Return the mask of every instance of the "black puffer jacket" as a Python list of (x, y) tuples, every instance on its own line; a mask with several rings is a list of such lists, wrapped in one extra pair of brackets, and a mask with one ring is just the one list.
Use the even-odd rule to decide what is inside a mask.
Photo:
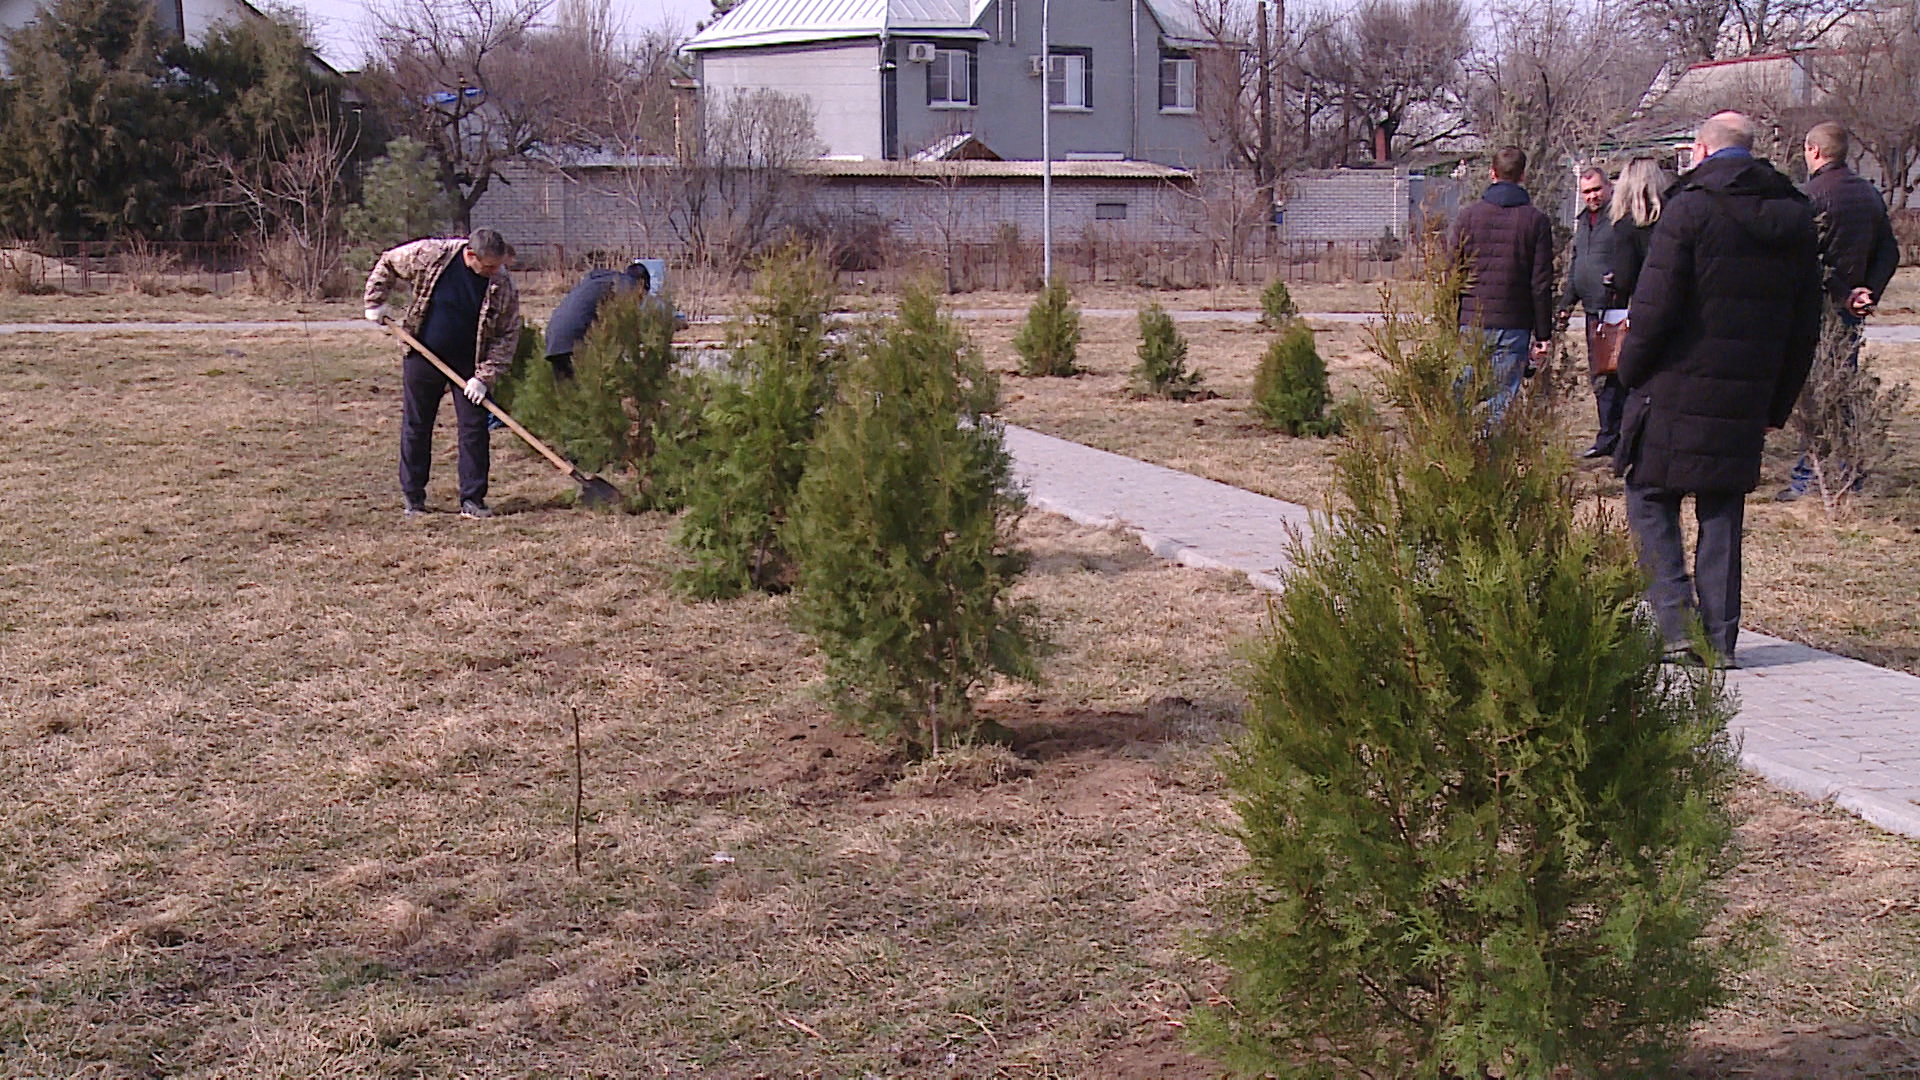
[(1610, 270), (1612, 281), (1607, 304), (1611, 308), (1626, 308), (1632, 297), (1648, 253), (1654, 225), (1639, 226), (1629, 216), (1612, 223), (1613, 240), (1610, 252)]
[(1530, 329), (1535, 340), (1548, 341), (1553, 333), (1554, 272), (1552, 230), (1547, 216), (1531, 204), (1528, 194), (1516, 184), (1501, 182), (1491, 184), (1481, 199), (1459, 211), (1449, 237), (1449, 250), (1463, 255), (1469, 280), (1460, 305), (1460, 325), (1487, 329)]
[(1630, 391), (1614, 465), (1632, 486), (1671, 492), (1745, 493), (1757, 487), (1765, 430), (1785, 424), (1811, 366), (1821, 324), (1820, 274), (1812, 213), (1805, 196), (1767, 162), (1742, 155), (1710, 158), (1670, 189), (1631, 303), (1630, 327), (1616, 377)]
[(549, 320), (546, 338), (546, 356), (571, 354), (587, 334), (597, 317), (600, 306), (612, 294), (637, 288), (638, 278), (621, 271), (595, 268), (589, 271), (569, 292), (556, 307)]
[(1877, 304), (1897, 269), (1900, 254), (1883, 198), (1874, 186), (1838, 162), (1826, 165), (1810, 177), (1806, 187), (1816, 219), (1826, 290), (1836, 304), (1844, 307), (1853, 289), (1866, 287)]

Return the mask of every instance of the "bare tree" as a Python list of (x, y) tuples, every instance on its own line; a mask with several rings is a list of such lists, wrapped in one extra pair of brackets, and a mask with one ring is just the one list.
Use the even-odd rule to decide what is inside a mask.
[(1828, 106), (1849, 127), (1859, 148), (1875, 159), (1891, 208), (1920, 209), (1915, 193), (1920, 186), (1920, 10), (1911, 5), (1856, 23), (1839, 54), (1828, 61), (1821, 73)]
[(796, 167), (823, 152), (815, 132), (812, 107), (806, 98), (763, 88), (736, 90), (708, 101), (700, 135), (676, 157), (671, 168), (638, 170), (652, 187), (640, 197), (659, 212), (682, 245), (698, 260), (728, 269), (739, 269), (778, 238), (783, 227), (805, 202), (805, 187)]
[(1626, 119), (1663, 61), (1658, 49), (1643, 36), (1620, 33), (1617, 11), (1569, 0), (1501, 0), (1488, 11), (1488, 32), (1470, 64), (1472, 75), (1471, 104), (1476, 127), (1489, 145), (1518, 145), (1531, 159), (1530, 186), (1539, 205), (1558, 207), (1573, 184), (1576, 167), (1588, 161), (1617, 125)]
[(1400, 154), (1462, 134), (1468, 125), (1465, 107), (1465, 63), (1471, 49), (1470, 16), (1461, 0), (1364, 0), (1341, 24), (1311, 40), (1301, 59), (1306, 77), (1336, 90), (1344, 139), (1361, 136), (1375, 161), (1390, 162)]
[(599, 141), (608, 94), (621, 92), (629, 68), (616, 48), (607, 6), (595, 0), (568, 0), (557, 28), (542, 29), (550, 0), (385, 0), (373, 6), (373, 56), (362, 82), (392, 125), (424, 144), (436, 163), (458, 227), (470, 228), (472, 210), (506, 166)]
[(268, 133), (261, 153), (237, 155), (230, 149), (214, 150), (203, 140), (196, 154), (195, 173), (216, 193), (210, 207), (238, 212), (250, 225), (257, 266), (271, 291), (311, 299), (340, 294), (346, 284), (340, 256), (346, 240), (341, 216), (345, 203), (344, 176), (354, 143), (345, 125), (322, 112), (317, 112), (305, 135), (292, 142), (277, 129)]
[(1757, 55), (1821, 42), (1857, 14), (1870, 8), (1874, 0), (1632, 0), (1629, 10), (1636, 21), (1663, 41), (1680, 64), (1730, 57)]

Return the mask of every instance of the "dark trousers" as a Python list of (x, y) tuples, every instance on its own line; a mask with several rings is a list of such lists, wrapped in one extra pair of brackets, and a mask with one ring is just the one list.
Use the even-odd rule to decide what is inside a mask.
[[(1598, 415), (1598, 432), (1593, 446), (1609, 454), (1617, 444), (1626, 400), (1626, 392), (1615, 376), (1611, 374), (1591, 377), (1590, 381), (1593, 389)], [(1599, 326), (1600, 312), (1587, 312), (1585, 320), (1585, 332), (1589, 358), (1593, 354), (1595, 332)]]
[(1703, 624), (1709, 642), (1722, 658), (1732, 659), (1739, 629), (1741, 581), (1741, 545), (1745, 499), (1739, 493), (1701, 493), (1693, 496), (1699, 533), (1692, 576), (1688, 572), (1681, 528), (1681, 503), (1686, 496), (1627, 485), (1628, 520), (1638, 542), (1641, 565), (1649, 580), (1648, 597), (1660, 632), (1669, 647), (1691, 644), (1692, 622), (1696, 614)]
[[(1851, 348), (1845, 360), (1849, 368), (1857, 370), (1863, 337), (1864, 320), (1847, 312), (1829, 307), (1825, 318), (1838, 318), (1851, 336)], [(1792, 470), (1789, 485), (1792, 490), (1804, 494), (1812, 489), (1814, 482), (1814, 469), (1811, 455), (1804, 449)], [(1855, 489), (1861, 486), (1866, 477), (1862, 474), (1853, 478)], [(1844, 469), (1846, 462), (1822, 464), (1838, 464)]]
[[(409, 351), (403, 363), (403, 400), (399, 476), (402, 493), (411, 500), (423, 499), (431, 471), (431, 439), (440, 401), (452, 384), (425, 359)], [(484, 406), (468, 401), (458, 386), (453, 386), (453, 397), (458, 425), (458, 466), (461, 502), (484, 502), (488, 489), (490, 445), (486, 421), (489, 415)], [(472, 375), (456, 364), (449, 364), (466, 379)]]

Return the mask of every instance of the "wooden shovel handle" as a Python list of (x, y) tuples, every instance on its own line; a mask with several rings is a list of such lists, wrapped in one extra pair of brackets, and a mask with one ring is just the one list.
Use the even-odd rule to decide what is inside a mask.
[[(554, 451), (527, 430), (502, 409), (488, 396), (480, 402), (493, 415), (499, 419), (516, 435), (541, 454), (557, 469), (576, 479), (582, 475), (576, 466)], [(425, 358), (453, 383), (457, 392), (462, 392), (466, 381), (430, 350), (402, 328), (391, 323), (382, 323), (414, 351)]]

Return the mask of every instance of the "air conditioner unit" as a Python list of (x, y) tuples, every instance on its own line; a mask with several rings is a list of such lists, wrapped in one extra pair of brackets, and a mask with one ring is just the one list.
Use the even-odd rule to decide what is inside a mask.
[(1032, 55), (1029, 57), (1030, 67), (1030, 76), (1039, 77), (1046, 74), (1046, 65), (1047, 57), (1042, 55)]
[(909, 62), (916, 63), (932, 63), (935, 58), (935, 47), (932, 43), (917, 42), (908, 44), (906, 57)]

